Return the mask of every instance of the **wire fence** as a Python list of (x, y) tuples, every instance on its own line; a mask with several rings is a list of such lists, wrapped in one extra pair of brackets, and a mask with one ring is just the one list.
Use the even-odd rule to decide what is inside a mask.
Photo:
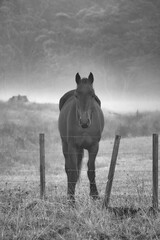
[[(113, 182), (112, 196), (123, 194), (133, 195), (142, 193), (150, 196), (152, 192), (152, 141), (150, 137), (146, 138), (122, 139), (120, 146)], [(30, 149), (20, 149), (16, 146), (9, 149), (4, 149), (1, 145), (0, 152), (1, 163), (0, 170), (0, 185), (4, 188), (18, 185), (22, 187), (29, 185), (39, 187), (40, 183), (40, 176), (39, 147), (38, 140), (36, 145)], [(46, 190), (53, 188), (53, 192), (66, 189), (67, 185), (67, 178), (64, 166), (64, 159), (60, 144), (55, 143), (55, 148), (53, 143), (53, 150), (48, 149), (52, 146), (46, 146), (45, 153), (45, 157), (46, 163), (45, 167), (46, 177), (45, 175)], [(96, 180), (99, 191), (104, 195), (112, 153), (113, 145), (113, 140), (109, 139), (109, 140), (102, 141), (96, 161)], [(81, 173), (80, 180), (78, 184), (78, 189), (85, 189), (89, 188), (89, 181), (87, 175), (88, 170), (87, 165), (88, 157), (85, 151)]]

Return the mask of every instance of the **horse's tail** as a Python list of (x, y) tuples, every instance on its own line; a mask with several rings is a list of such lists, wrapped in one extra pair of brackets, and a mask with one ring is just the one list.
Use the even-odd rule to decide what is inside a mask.
[(78, 165), (77, 163), (78, 171), (78, 179), (79, 181), (81, 170), (82, 164), (82, 160), (84, 155), (84, 151), (85, 150), (81, 149), (78, 154)]

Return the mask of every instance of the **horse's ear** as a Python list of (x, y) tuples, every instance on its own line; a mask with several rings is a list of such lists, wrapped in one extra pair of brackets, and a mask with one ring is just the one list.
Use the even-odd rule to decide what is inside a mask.
[(80, 84), (81, 78), (79, 74), (78, 72), (75, 77), (75, 80), (78, 86), (79, 82)]
[(94, 81), (94, 77), (92, 73), (90, 72), (89, 76), (88, 77), (88, 78), (90, 81), (92, 85)]

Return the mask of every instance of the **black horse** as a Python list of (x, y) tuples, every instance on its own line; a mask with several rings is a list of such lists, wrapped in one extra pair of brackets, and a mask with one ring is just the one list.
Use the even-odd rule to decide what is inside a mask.
[(90, 73), (88, 78), (81, 78), (77, 72), (76, 77), (77, 88), (68, 92), (60, 99), (59, 106), (60, 110), (59, 121), (59, 130), (62, 141), (63, 152), (65, 159), (65, 168), (68, 180), (68, 196), (74, 203), (75, 199), (75, 187), (80, 174), (81, 166), (84, 150), (87, 149), (89, 154), (88, 167), (88, 176), (90, 183), (90, 195), (94, 198), (98, 198), (98, 193), (96, 184), (95, 179), (95, 159), (98, 152), (99, 147), (99, 143), (104, 126), (104, 118), (103, 113), (100, 106), (100, 100), (95, 94), (93, 87), (94, 78), (92, 73)]

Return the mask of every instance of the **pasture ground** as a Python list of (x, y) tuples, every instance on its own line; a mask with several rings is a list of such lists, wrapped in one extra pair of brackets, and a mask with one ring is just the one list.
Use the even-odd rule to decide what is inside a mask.
[[(58, 239), (87, 239), (102, 240), (106, 239), (117, 240), (121, 239), (130, 240), (134, 239), (139, 240), (160, 239), (160, 213), (154, 215), (149, 210), (151, 206), (152, 182), (152, 137), (141, 137), (137, 138), (126, 138), (121, 140), (115, 175), (110, 203), (113, 210), (118, 209), (122, 210), (116, 216), (115, 211), (102, 210), (102, 205), (110, 162), (113, 146), (113, 140), (105, 140), (101, 142), (100, 148), (96, 163), (96, 174), (97, 184), (100, 195), (100, 200), (94, 201), (88, 197), (89, 187), (86, 171), (87, 155), (85, 154), (82, 168), (81, 177), (76, 189), (76, 206), (74, 209), (68, 204), (66, 194), (66, 176), (64, 170), (64, 163), (60, 145), (58, 142), (53, 152), (46, 152), (46, 162), (48, 157), (53, 157), (54, 161), (46, 171), (46, 197), (45, 201), (39, 199), (39, 171), (35, 167), (25, 168), (15, 168), (3, 174), (1, 170), (0, 183), (0, 239), (4, 240), (13, 239), (36, 239), (41, 240)], [(132, 209), (136, 211), (125, 214), (125, 209)]]

